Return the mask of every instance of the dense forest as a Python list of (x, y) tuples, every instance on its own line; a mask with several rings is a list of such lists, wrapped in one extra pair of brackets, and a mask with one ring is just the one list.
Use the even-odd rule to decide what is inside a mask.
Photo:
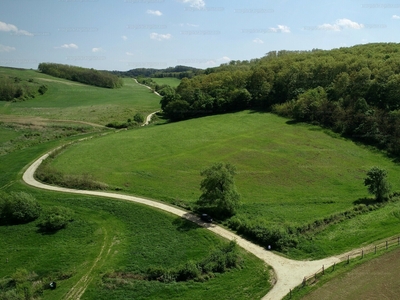
[(164, 90), (161, 106), (167, 118), (174, 121), (207, 115), (237, 111), (246, 109), (265, 110), (303, 122), (309, 122), (329, 128), (340, 134), (386, 150), (395, 156), (400, 156), (400, 44), (390, 43), (377, 43), (330, 50), (292, 51), (271, 51), (261, 58), (248, 61), (232, 61), (219, 67), (205, 70), (203, 74), (190, 78), (184, 78), (176, 89)]
[(74, 66), (52, 63), (39, 63), (38, 70), (44, 73), (52, 76), (74, 81), (90, 85), (107, 88), (117, 88), (122, 87), (123, 83), (122, 79), (115, 75), (105, 72), (92, 69), (85, 68)]
[(128, 71), (111, 71), (112, 74), (124, 77), (140, 77), (138, 76), (147, 77), (159, 78), (168, 77), (172, 77), (181, 79), (184, 78), (191, 78), (196, 75), (204, 73), (204, 71), (200, 69), (195, 68), (186, 66), (179, 66), (178, 66), (166, 68), (167, 69), (140, 68), (133, 69)]
[(33, 98), (37, 95), (43, 95), (48, 89), (46, 85), (40, 84), (36, 82), (32, 79), (24, 80), (18, 77), (6, 76), (0, 76), (0, 101), (21, 101)]

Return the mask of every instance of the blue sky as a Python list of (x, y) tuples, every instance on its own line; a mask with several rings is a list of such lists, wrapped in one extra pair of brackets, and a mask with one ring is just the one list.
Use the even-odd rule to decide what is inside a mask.
[(170, 66), (185, 65), (201, 68), (217, 66), (230, 60), (248, 60), (261, 57), (271, 50), (310, 50), (314, 48), (328, 49), (374, 42), (400, 42), (400, 3), (360, 0), (345, 1), (305, 0), (300, 1), (290, 0), (273, 1), (267, 0), (222, 0), (218, 1), (206, 0), (0, 0), (0, 65), (36, 69), (40, 62), (53, 62), (107, 70), (127, 70), (140, 67), (155, 68), (165, 68)]

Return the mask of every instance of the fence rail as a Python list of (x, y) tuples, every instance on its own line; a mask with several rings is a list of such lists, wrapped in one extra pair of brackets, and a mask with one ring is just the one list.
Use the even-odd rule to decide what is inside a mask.
[[(349, 264), (352, 259), (360, 257), (362, 258), (366, 255), (372, 253), (376, 254), (378, 251), (387, 250), (391, 247), (400, 245), (400, 236), (398, 237), (394, 237), (387, 240), (381, 243), (374, 245), (367, 246), (363, 248), (347, 253), (339, 257), (339, 262), (333, 264), (328, 266), (323, 265), (319, 270), (308, 276), (304, 276), (302, 283), (299, 287), (295, 288), (295, 290), (300, 290), (297, 288), (300, 288), (317, 283), (319, 279), (323, 276), (328, 268), (332, 268), (331, 273), (335, 270), (337, 264), (345, 261)], [(292, 295), (295, 291), (291, 289), (288, 295), (291, 300)]]

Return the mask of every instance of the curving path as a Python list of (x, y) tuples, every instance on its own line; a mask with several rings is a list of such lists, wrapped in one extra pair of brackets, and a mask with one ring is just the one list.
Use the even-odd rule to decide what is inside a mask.
[[(152, 88), (146, 85), (139, 83), (138, 82), (136, 78), (133, 78), (136, 83), (149, 89), (152, 90)], [(153, 93), (161, 97), (161, 96), (157, 91), (153, 91)]]
[(288, 259), (275, 254), (221, 227), (216, 225), (203, 222), (199, 217), (181, 209), (159, 202), (137, 197), (109, 192), (79, 190), (48, 185), (39, 182), (34, 178), (34, 174), (39, 165), (50, 155), (51, 151), (44, 155), (30, 165), (23, 175), (23, 180), (29, 185), (37, 188), (54, 191), (67, 193), (88, 195), (126, 200), (138, 203), (169, 212), (176, 215), (191, 221), (229, 240), (236, 240), (238, 245), (259, 258), (274, 269), (276, 279), (276, 283), (270, 292), (261, 299), (266, 300), (275, 300), (280, 299), (286, 295), (289, 291), (301, 283), (304, 277), (317, 272), (323, 265), (327, 266), (340, 261), (339, 256), (332, 257), (316, 261), (297, 261)]

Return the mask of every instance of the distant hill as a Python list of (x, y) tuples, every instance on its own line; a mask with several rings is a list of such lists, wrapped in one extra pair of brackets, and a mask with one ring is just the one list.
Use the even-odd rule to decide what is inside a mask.
[(175, 121), (214, 114), (218, 114), (249, 109), (272, 111), (300, 122), (309, 122), (327, 127), (343, 135), (384, 149), (395, 155), (400, 157), (400, 43), (374, 43), (329, 50), (314, 49), (309, 51), (271, 51), (261, 58), (248, 61), (231, 61), (218, 67), (204, 70), (204, 73), (189, 79), (183, 79), (175, 91), (165, 96), (160, 102), (166, 118)]
[(168, 77), (173, 77), (181, 79), (186, 77), (187, 78), (192, 78), (193, 76), (202, 74), (205, 72), (201, 69), (193, 68), (194, 67), (184, 66), (179, 65), (174, 67), (169, 67), (165, 69), (143, 68), (138, 68), (132, 69), (128, 71), (111, 71), (112, 74), (124, 77), (140, 77), (138, 76), (149, 77), (159, 78)]
[(114, 75), (107, 72), (75, 66), (53, 63), (39, 63), (38, 70), (45, 74), (51, 75), (52, 76), (82, 83), (99, 87), (110, 88), (119, 88), (123, 86), (123, 81), (119, 77)]

